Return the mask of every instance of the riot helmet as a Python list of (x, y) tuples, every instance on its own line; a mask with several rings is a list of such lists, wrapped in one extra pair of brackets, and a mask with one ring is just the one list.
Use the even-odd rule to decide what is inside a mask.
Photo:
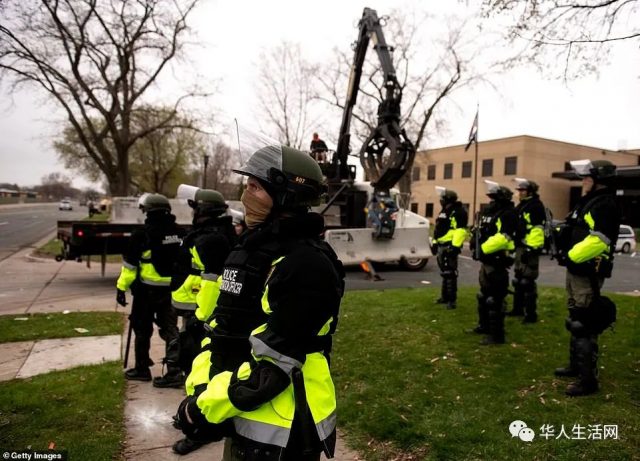
[(516, 177), (514, 180), (516, 183), (515, 189), (519, 191), (524, 190), (530, 195), (536, 194), (538, 192), (539, 188), (538, 184), (534, 181), (523, 178)]
[(147, 214), (159, 211), (167, 212), (171, 212), (171, 206), (168, 199), (163, 195), (155, 193), (145, 193), (139, 198), (138, 203), (139, 208), (145, 213)]
[(435, 186), (436, 191), (439, 197), (440, 201), (442, 205), (447, 204), (455, 203), (458, 199), (457, 193), (453, 190), (447, 189), (441, 186)]
[(513, 193), (508, 187), (502, 186), (497, 183), (493, 181), (488, 180), (484, 180), (486, 189), (486, 195), (492, 199), (498, 201), (509, 201), (513, 198)]
[(319, 205), (321, 195), (326, 189), (323, 176), (319, 166), (315, 160), (305, 153), (287, 146), (273, 144), (261, 148), (254, 152), (243, 166), (233, 171), (239, 174), (256, 178), (262, 184), (273, 200), (275, 209), (291, 210)]
[(213, 215), (219, 215), (226, 211), (228, 207), (222, 194), (219, 192), (212, 189), (203, 189), (185, 184), (181, 184), (178, 188), (177, 193), (177, 198), (182, 199), (186, 199), (189, 206), (197, 212)]
[(570, 165), (579, 177), (591, 176), (597, 183), (600, 180), (604, 180), (612, 178), (616, 175), (616, 166), (610, 161), (602, 159), (600, 160), (591, 160), (586, 159), (582, 160), (570, 161)]

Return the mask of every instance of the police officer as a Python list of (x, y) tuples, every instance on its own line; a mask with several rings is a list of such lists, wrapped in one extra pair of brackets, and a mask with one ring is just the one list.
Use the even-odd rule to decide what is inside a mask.
[[(207, 318), (196, 319), (197, 297), (203, 286), (211, 285), (210, 289), (217, 291), (217, 280), (221, 272), (223, 263), (235, 242), (236, 238), (231, 216), (222, 216), (228, 207), (222, 194), (214, 190), (198, 188), (184, 184), (178, 187), (177, 199), (186, 199), (193, 212), (192, 229), (182, 241), (181, 251), (177, 260), (171, 281), (172, 303), (178, 316), (183, 317), (183, 326), (179, 339), (170, 345), (172, 352), (171, 356), (176, 356), (172, 349), (178, 349), (178, 369), (171, 364), (173, 373), (168, 373), (164, 376), (154, 378), (153, 384), (157, 387), (182, 387), (184, 382), (184, 373), (189, 374), (193, 360), (199, 351), (200, 343), (205, 333), (201, 322)], [(212, 296), (204, 290), (203, 296)], [(203, 306), (210, 312), (213, 307)], [(218, 294), (214, 294), (214, 302)]]
[(242, 197), (248, 228), (225, 262), (219, 297), (210, 322), (210, 380), (200, 372), (195, 361), (187, 386), (194, 386), (193, 394), (181, 403), (177, 414), (184, 433), (193, 439), (230, 437), (225, 442), (225, 460), (319, 460), (322, 450), (331, 458), (335, 447), (336, 409), (335, 392), (329, 370), (331, 336), (335, 330), (344, 283), (342, 266), (329, 246), (319, 238), (324, 226), (322, 216), (308, 211), (309, 207), (319, 204), (323, 178), (319, 166), (309, 155), (285, 146), (271, 145), (257, 150), (237, 173), (248, 176), (246, 187)]
[(514, 276), (512, 283), (514, 288), (513, 309), (505, 315), (512, 316), (524, 316), (523, 323), (535, 323), (537, 319), (537, 286), (536, 281), (539, 274), (539, 254), (544, 246), (545, 238), (544, 229), (546, 222), (546, 215), (544, 206), (538, 195), (539, 184), (523, 178), (515, 178), (517, 191), (519, 196), (519, 203), (516, 208), (516, 212), (518, 220), (515, 243), (516, 247), (515, 253)]
[(565, 325), (571, 334), (569, 366), (555, 370), (555, 375), (562, 377), (575, 377), (579, 379), (567, 387), (566, 394), (570, 396), (580, 396), (595, 393), (599, 387), (597, 378), (598, 334), (609, 325), (600, 325), (597, 318), (599, 306), (592, 305), (593, 296), (598, 293), (605, 279), (611, 276), (613, 265), (613, 255), (619, 228), (620, 215), (614, 196), (613, 181), (617, 167), (607, 160), (581, 160), (570, 162), (577, 174), (582, 177), (582, 196), (566, 220), (565, 237), (560, 239), (561, 255), (560, 262), (567, 267), (566, 281), (569, 315)]
[(511, 190), (492, 181), (485, 180), (487, 195), (492, 201), (481, 213), (478, 226), (471, 241), (474, 258), (481, 262), (479, 277), (480, 291), (477, 296), (478, 300), (478, 307), (479, 325), (472, 331), (487, 335), (481, 345), (505, 343), (504, 320), (504, 301), (508, 292), (509, 280), (508, 268), (513, 264), (512, 252), (515, 248), (514, 240), (516, 232), (517, 219), (512, 199), (513, 194)]
[(433, 253), (437, 255), (437, 260), (442, 278), (441, 296), (436, 302), (440, 304), (446, 304), (448, 309), (455, 309), (457, 296), (458, 257), (467, 234), (466, 229), (468, 221), (468, 215), (458, 198), (457, 193), (440, 186), (434, 186), (439, 196), (442, 209), (436, 220), (434, 235), (435, 247)]
[(150, 344), (154, 322), (158, 325), (160, 337), (166, 342), (166, 355), (165, 360), (169, 366), (168, 372), (173, 372), (177, 362), (177, 352), (169, 346), (178, 339), (177, 319), (176, 314), (171, 305), (171, 294), (169, 286), (174, 262), (178, 254), (184, 231), (177, 225), (169, 202), (165, 196), (158, 194), (144, 194), (139, 201), (139, 206), (146, 215), (144, 229), (136, 231), (131, 236), (128, 250), (123, 256), (123, 263), (120, 276), (117, 281), (117, 303), (123, 306), (127, 305), (125, 292), (130, 288), (134, 297), (130, 319), (135, 336), (135, 367), (125, 371), (125, 377), (130, 380), (151, 381), (151, 375), (149, 367), (154, 364), (149, 356)]

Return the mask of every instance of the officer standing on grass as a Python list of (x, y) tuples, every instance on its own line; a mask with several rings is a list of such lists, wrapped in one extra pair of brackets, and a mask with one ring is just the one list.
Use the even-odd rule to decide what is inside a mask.
[[(203, 319), (196, 318), (196, 299), (202, 288), (211, 285), (209, 290), (214, 290), (213, 303), (217, 297), (217, 282), (222, 266), (236, 239), (231, 216), (222, 216), (228, 207), (222, 194), (214, 190), (198, 188), (184, 184), (178, 187), (177, 198), (186, 199), (193, 212), (192, 229), (183, 240), (171, 281), (172, 303), (178, 316), (183, 317), (183, 328), (180, 334), (180, 339), (168, 345), (172, 350), (171, 356), (175, 355), (174, 349), (178, 349), (179, 367), (161, 377), (154, 378), (153, 384), (157, 387), (182, 387), (184, 383), (184, 374), (190, 372), (192, 362), (200, 348), (200, 343), (204, 336)], [(205, 288), (203, 296), (211, 297)], [(213, 307), (203, 306), (210, 312)]]
[(477, 296), (479, 322), (474, 332), (488, 335), (480, 344), (484, 345), (505, 343), (504, 320), (504, 306), (509, 284), (509, 277), (508, 270), (513, 262), (512, 254), (515, 247), (514, 240), (516, 232), (517, 219), (512, 199), (513, 194), (511, 190), (492, 181), (486, 180), (487, 196), (492, 200), (489, 204), (481, 213), (479, 221), (479, 229), (475, 229), (471, 242), (474, 258), (481, 262), (479, 277), (480, 291)]
[(518, 222), (515, 242), (516, 248), (515, 253), (514, 276), (512, 283), (514, 288), (513, 309), (505, 315), (510, 316), (524, 316), (523, 323), (535, 323), (537, 319), (537, 286), (536, 281), (539, 275), (539, 256), (545, 242), (544, 228), (546, 221), (546, 215), (544, 206), (538, 195), (539, 186), (535, 182), (522, 178), (515, 178), (517, 191), (519, 195), (519, 203), (515, 210), (518, 218)]
[(555, 375), (561, 377), (575, 377), (579, 379), (568, 386), (565, 393), (569, 396), (581, 396), (596, 393), (599, 387), (597, 362), (598, 354), (598, 336), (615, 318), (610, 315), (611, 305), (601, 302), (599, 294), (605, 278), (611, 277), (613, 266), (613, 255), (619, 229), (620, 214), (615, 200), (613, 182), (616, 172), (616, 166), (606, 160), (580, 160), (570, 162), (574, 170), (582, 179), (582, 196), (568, 217), (559, 239), (560, 255), (559, 262), (567, 267), (566, 281), (569, 315), (565, 325), (571, 334), (569, 366), (555, 370)]
[(457, 193), (440, 186), (434, 186), (439, 196), (442, 209), (436, 220), (433, 239), (435, 243), (432, 252), (437, 255), (437, 262), (442, 277), (441, 296), (436, 302), (440, 304), (446, 304), (448, 309), (455, 309), (457, 296), (458, 257), (467, 234), (468, 215), (462, 204), (458, 199)]
[(159, 194), (144, 194), (139, 201), (139, 205), (146, 217), (143, 229), (134, 232), (131, 237), (128, 250), (123, 256), (123, 263), (120, 276), (117, 281), (117, 302), (122, 306), (127, 305), (125, 292), (131, 287), (133, 298), (133, 302), (130, 319), (135, 336), (134, 348), (135, 352), (135, 367), (125, 371), (125, 377), (130, 380), (151, 381), (151, 375), (149, 367), (154, 364), (149, 356), (150, 344), (154, 322), (158, 325), (160, 337), (166, 342), (166, 352), (165, 361), (168, 367), (168, 373), (174, 372), (178, 361), (177, 350), (170, 345), (178, 340), (177, 317), (171, 305), (171, 292), (169, 287), (174, 263), (176, 259), (184, 232), (176, 223), (176, 218), (171, 212), (171, 207), (167, 198)]
[(206, 352), (197, 357), (186, 386), (193, 387), (193, 394), (182, 402), (178, 411), (179, 424), (186, 435), (193, 439), (219, 439), (226, 435), (224, 460), (319, 460), (321, 451), (331, 458), (335, 447), (336, 409), (335, 391), (329, 370), (329, 356), (344, 287), (344, 272), (333, 251), (319, 236), (324, 226), (322, 216), (308, 211), (310, 206), (319, 204), (323, 178), (319, 166), (310, 156), (286, 146), (270, 145), (256, 151), (238, 173), (249, 177), (242, 198), (248, 228), (225, 262), (218, 303), (210, 320), (210, 370), (203, 374), (198, 363)]

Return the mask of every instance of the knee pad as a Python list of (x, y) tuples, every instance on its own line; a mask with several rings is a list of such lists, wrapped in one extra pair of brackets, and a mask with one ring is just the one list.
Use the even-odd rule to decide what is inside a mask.
[(591, 333), (588, 327), (588, 322), (586, 317), (588, 313), (586, 309), (578, 308), (569, 308), (569, 317), (565, 321), (565, 326), (568, 331), (577, 338), (582, 338), (591, 334)]

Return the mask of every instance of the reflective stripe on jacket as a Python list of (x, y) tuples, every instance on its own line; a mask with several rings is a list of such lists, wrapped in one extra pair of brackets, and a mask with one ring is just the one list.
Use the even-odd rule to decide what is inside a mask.
[[(261, 298), (262, 310), (267, 317), (267, 322), (253, 329), (249, 337), (253, 362), (244, 362), (234, 371), (224, 371), (213, 376), (206, 389), (197, 399), (198, 408), (208, 421), (216, 423), (232, 418), (237, 434), (254, 441), (286, 448), (289, 442), (294, 416), (296, 412), (296, 398), (292, 381), (294, 373), (301, 373), (312, 425), (303, 427), (314, 427), (320, 441), (326, 441), (325, 446), (330, 453), (334, 450), (330, 440), (336, 426), (336, 398), (327, 358), (330, 348), (330, 338), (334, 330), (341, 291), (340, 277), (334, 268), (329, 276), (326, 271), (332, 264), (327, 257), (321, 257), (315, 247), (300, 244), (296, 251), (287, 256), (275, 259)], [(278, 366), (285, 382), (280, 381), (276, 391), (258, 388), (256, 394), (262, 392), (270, 397), (258, 398), (259, 403), (250, 410), (236, 407), (230, 394), (234, 376), (238, 383), (252, 378), (252, 370), (260, 368), (260, 363), (265, 361)], [(307, 267), (321, 286), (322, 294), (310, 291), (306, 302), (300, 295), (308, 289), (292, 277), (308, 278), (300, 268)], [(313, 317), (317, 323), (313, 334), (304, 321), (304, 317)], [(328, 282), (335, 279), (334, 294), (328, 293)], [(282, 269), (289, 259), (296, 257), (295, 262)], [(322, 307), (325, 299), (329, 304)], [(286, 285), (278, 284), (286, 280)], [(290, 330), (295, 325), (296, 331)]]
[(172, 292), (172, 305), (178, 309), (191, 311), (195, 311), (197, 307), (196, 298), (201, 288), (201, 274), (204, 269), (204, 266), (201, 261), (195, 245), (188, 249), (191, 256), (191, 273), (188, 274), (181, 286)]
[(515, 248), (514, 240), (506, 233), (501, 233), (502, 227), (502, 222), (501, 218), (497, 218), (495, 224), (497, 232), (489, 237), (481, 245), (482, 252), (486, 254), (491, 254), (500, 251), (513, 251)]
[(144, 250), (141, 256), (139, 268), (139, 278), (142, 283), (152, 286), (169, 286), (171, 281), (171, 276), (164, 277), (159, 274), (153, 265), (151, 258), (151, 250)]
[(589, 228), (589, 235), (587, 236), (581, 241), (577, 243), (569, 250), (568, 255), (571, 261), (578, 264), (582, 263), (609, 252), (611, 241), (608, 237), (601, 232), (594, 231), (595, 222), (590, 212), (585, 214), (584, 219)]
[(128, 290), (137, 277), (143, 283), (152, 286), (169, 286), (171, 281), (171, 277), (162, 277), (156, 270), (151, 261), (151, 250), (145, 250), (141, 256), (139, 266), (136, 266), (125, 261), (123, 261), (121, 272), (116, 284), (117, 288), (123, 291)]

